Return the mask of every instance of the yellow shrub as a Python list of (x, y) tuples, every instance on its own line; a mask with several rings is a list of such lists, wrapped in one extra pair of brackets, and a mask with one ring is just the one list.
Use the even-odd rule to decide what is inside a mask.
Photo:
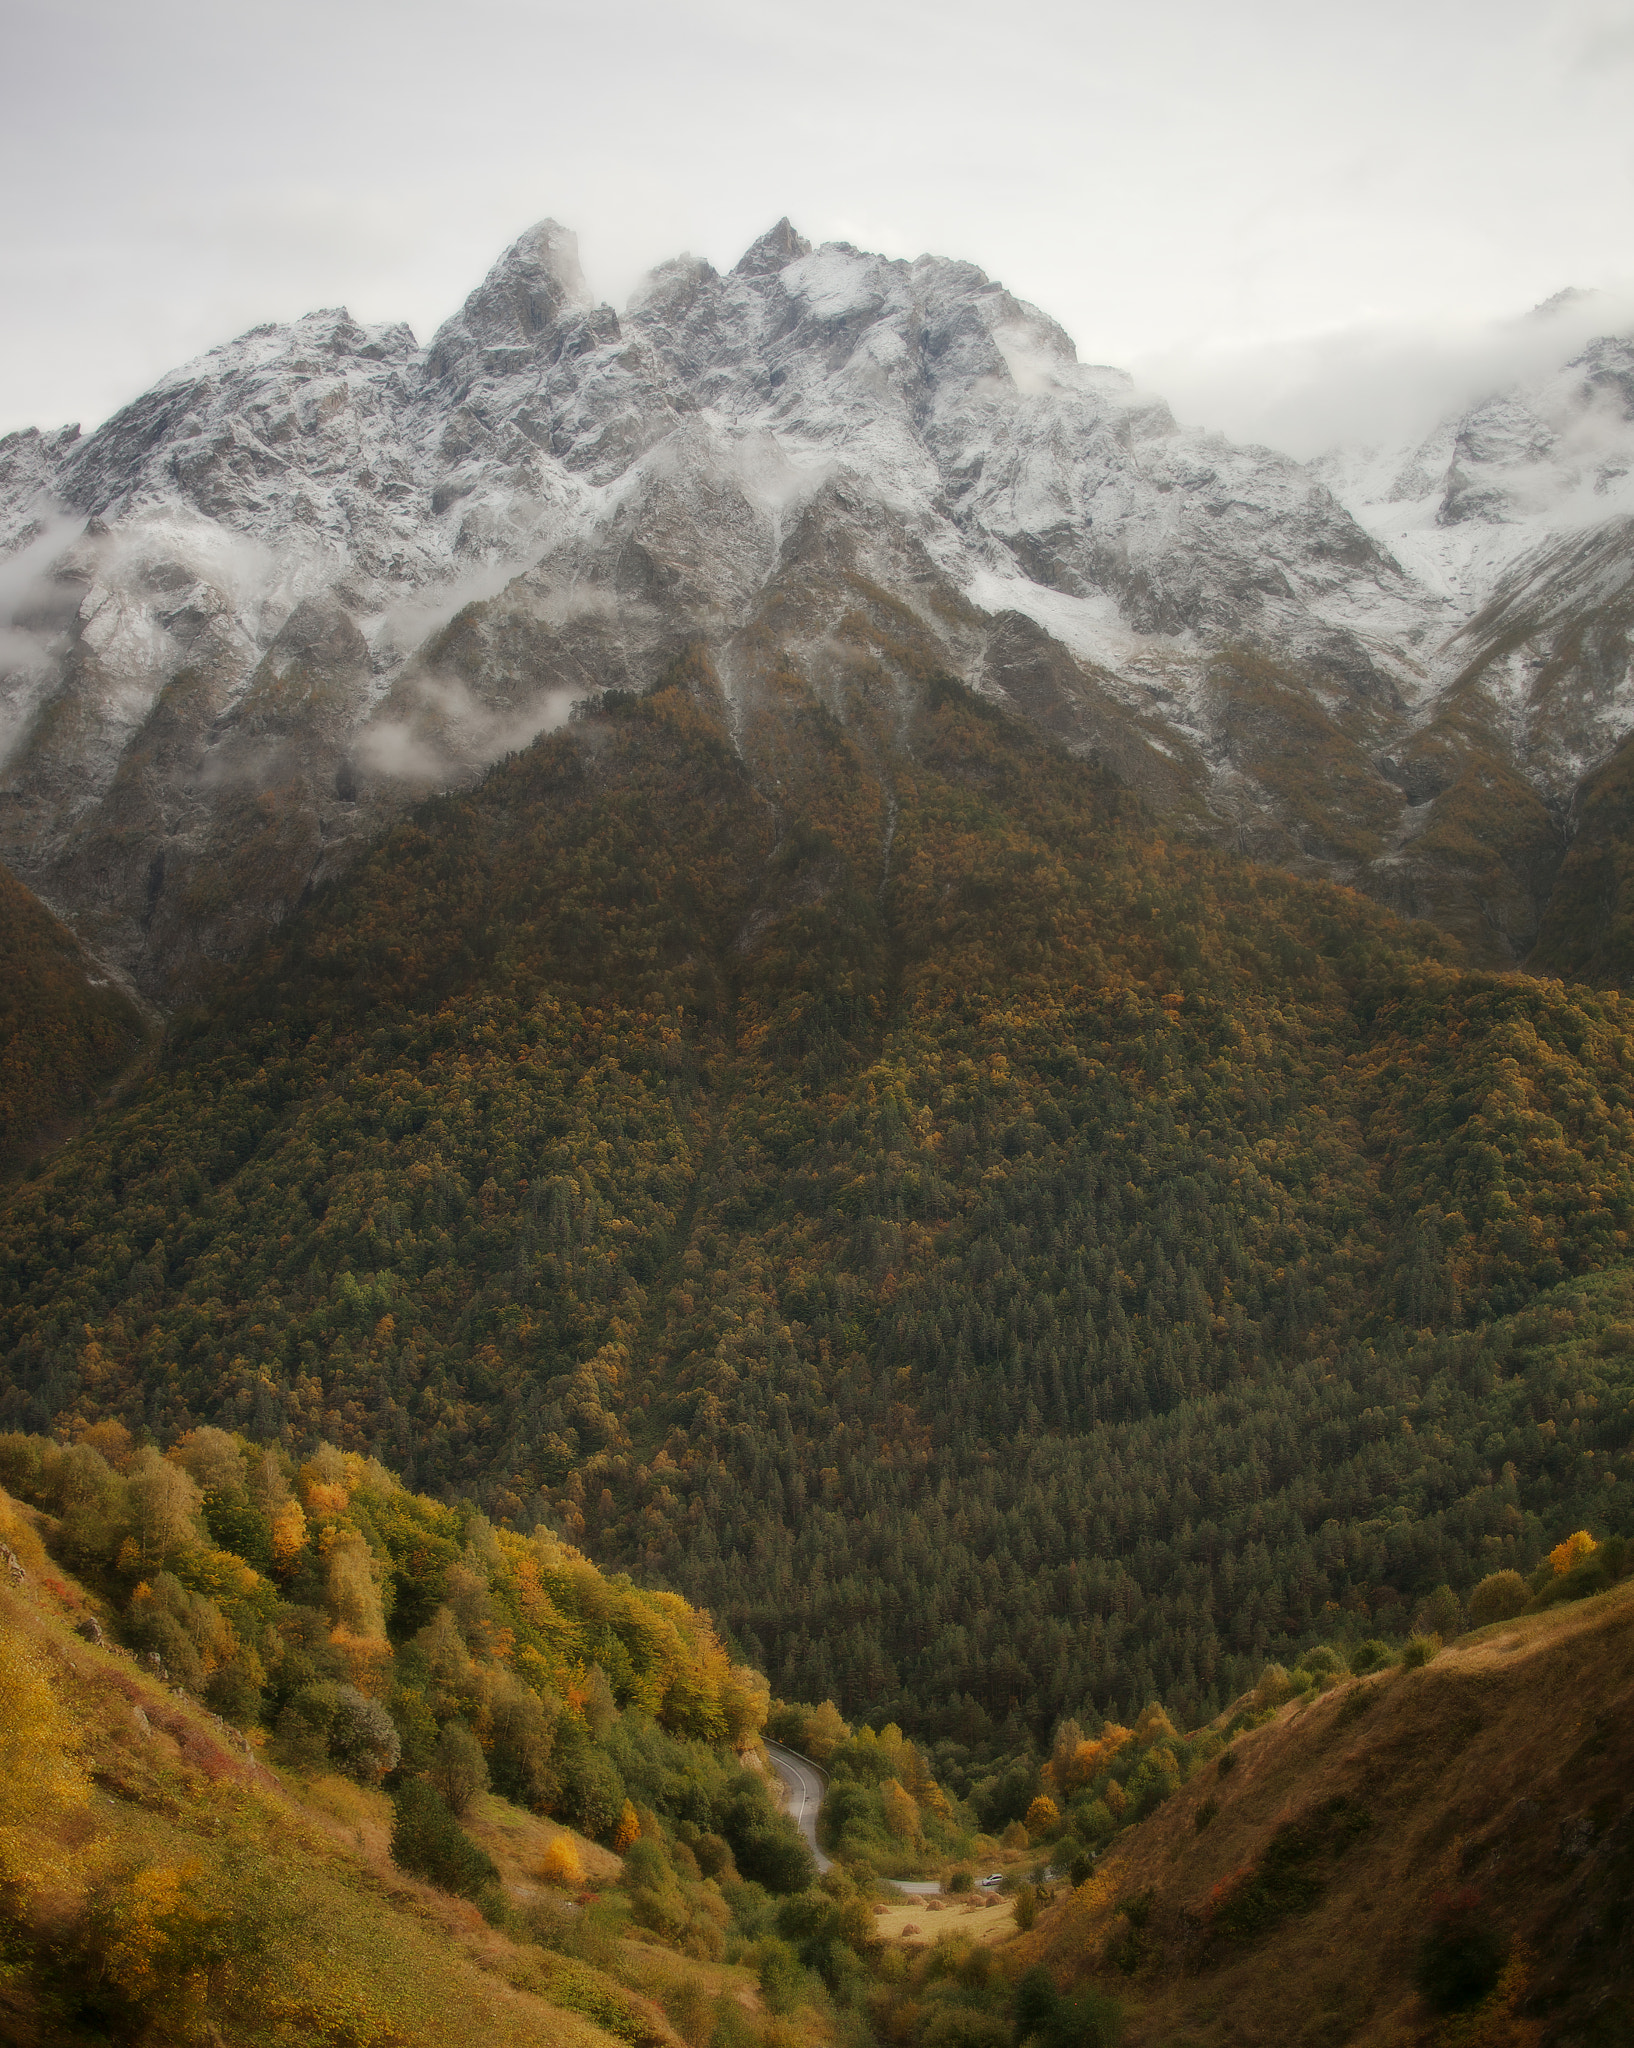
[(1056, 1828), (1059, 1823), (1059, 1811), (1054, 1801), (1045, 1795), (1038, 1795), (1030, 1804), (1025, 1817), (1025, 1825), (1030, 1837), (1036, 1839)]
[(553, 1839), (546, 1848), (538, 1873), (541, 1881), (566, 1888), (577, 1888), (583, 1881), (583, 1873), (576, 1847), (569, 1836), (562, 1834)]
[(634, 1805), (626, 1798), (622, 1809), (613, 1840), (614, 1850), (621, 1854), (641, 1836), (641, 1822)]

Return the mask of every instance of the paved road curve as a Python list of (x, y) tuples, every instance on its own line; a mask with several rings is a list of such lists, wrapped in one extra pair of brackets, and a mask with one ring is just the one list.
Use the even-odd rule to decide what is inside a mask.
[(816, 1823), (825, 1788), (825, 1776), (818, 1767), (779, 1744), (767, 1741), (765, 1745), (770, 1762), (787, 1789), (789, 1797), (789, 1812), (813, 1851), (819, 1873), (831, 1868), (831, 1860), (817, 1846)]

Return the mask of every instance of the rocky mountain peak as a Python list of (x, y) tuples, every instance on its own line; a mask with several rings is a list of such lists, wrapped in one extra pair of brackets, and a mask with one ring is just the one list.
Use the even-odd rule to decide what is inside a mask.
[(457, 383), (473, 374), (488, 352), (534, 352), (566, 316), (589, 311), (593, 304), (580, 267), (577, 236), (548, 218), (534, 225), (507, 248), (460, 310), (434, 337), (429, 353), (429, 368), (440, 381)]
[(789, 263), (812, 253), (812, 244), (794, 229), (786, 215), (752, 244), (734, 267), (735, 274), (747, 277), (772, 275), (786, 267)]
[[(1605, 549), (1556, 561), (1546, 609), (1503, 584), (1517, 643), (1476, 620), (1510, 566), (1539, 541), (1631, 511), (1628, 343), (1601, 341), (1533, 388), (1492, 397), (1414, 448), (1321, 467), (1184, 428), (1120, 372), (1081, 363), (1065, 331), (969, 263), (810, 244), (783, 218), (725, 275), (685, 255), (653, 270), (621, 318), (587, 291), (573, 235), (550, 220), (519, 236), (423, 353), (406, 327), (364, 328), (342, 308), (255, 330), (174, 372), (91, 436), (11, 436), (0, 452), (0, 854), (161, 1001), (189, 986), (189, 956), (227, 957), (369, 840), (413, 794), (468, 781), (595, 690), (648, 688), (685, 645), (706, 644), (726, 683), (734, 734), (752, 733), (772, 671), (822, 698), (848, 702), (839, 655), (870, 606), (899, 605), (886, 637), (1101, 761), (1178, 821), (1271, 860), (1330, 875), (1446, 925), (1499, 961), (1524, 955), (1560, 844), (1553, 813), (1634, 716)], [(1432, 812), (1458, 804), (1464, 772), (1509, 793), (1492, 855), (1449, 885)], [(247, 871), (248, 791), (270, 792), (253, 901), (222, 880)], [(1577, 592), (1604, 614), (1590, 664), (1569, 652)], [(190, 903), (232, 903), (203, 939)]]

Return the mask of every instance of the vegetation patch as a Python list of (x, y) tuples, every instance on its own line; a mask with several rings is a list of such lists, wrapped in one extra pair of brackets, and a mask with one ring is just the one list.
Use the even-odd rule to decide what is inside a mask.
[(1322, 1865), (1338, 1857), (1371, 1825), (1369, 1813), (1344, 1796), (1335, 1796), (1299, 1818), (1280, 1825), (1256, 1863), (1218, 1886), (1209, 1901), (1207, 1940), (1244, 1946), (1263, 1937), (1289, 1916), (1311, 1910), (1322, 1894)]

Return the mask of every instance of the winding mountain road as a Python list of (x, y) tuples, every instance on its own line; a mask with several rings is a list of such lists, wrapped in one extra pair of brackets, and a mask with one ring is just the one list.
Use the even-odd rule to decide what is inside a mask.
[(765, 1746), (769, 1760), (788, 1791), (790, 1814), (811, 1848), (820, 1874), (831, 1868), (831, 1859), (822, 1852), (817, 1843), (816, 1824), (826, 1785), (826, 1776), (818, 1766), (781, 1745), (767, 1740)]

